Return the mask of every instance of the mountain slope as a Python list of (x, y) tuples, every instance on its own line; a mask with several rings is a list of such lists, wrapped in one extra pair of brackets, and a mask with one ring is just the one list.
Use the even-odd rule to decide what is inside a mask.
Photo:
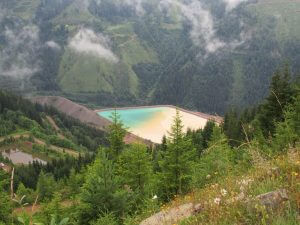
[(237, 1), (219, 0), (215, 1), (199, 0), (182, 1), (178, 0), (129, 0), (125, 1), (113, 0), (54, 0), (11, 1), (5, 0), (0, 3), (1, 8), (0, 15), (0, 46), (1, 50), (0, 69), (0, 87), (17, 90), (23, 93), (64, 95), (78, 101), (104, 106), (152, 104), (168, 104), (179, 105), (200, 111), (222, 113), (231, 105), (242, 107), (256, 103), (265, 96), (270, 77), (274, 71), (284, 61), (288, 59), (294, 72), (299, 71), (300, 49), (300, 31), (297, 25), (300, 21), (300, 1), (268, 0), (243, 0)]

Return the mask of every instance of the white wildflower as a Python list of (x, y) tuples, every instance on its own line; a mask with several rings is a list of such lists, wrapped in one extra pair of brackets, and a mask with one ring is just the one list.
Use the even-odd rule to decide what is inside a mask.
[(154, 195), (152, 199), (154, 200), (158, 198), (157, 195)]
[(217, 197), (217, 198), (214, 199), (214, 203), (218, 205), (220, 204), (221, 200), (221, 199)]
[(227, 191), (225, 189), (221, 189), (221, 194), (223, 197), (227, 195)]

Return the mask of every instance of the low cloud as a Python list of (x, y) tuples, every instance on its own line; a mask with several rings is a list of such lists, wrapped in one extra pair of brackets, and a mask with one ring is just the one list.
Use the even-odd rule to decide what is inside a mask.
[[(190, 37), (194, 44), (199, 47), (205, 50), (207, 54), (213, 53), (223, 48), (229, 48), (243, 42), (242, 35), (235, 40), (231, 43), (227, 43), (222, 40), (216, 34), (216, 30), (215, 26), (216, 20), (207, 6), (211, 4), (206, 1), (200, 0), (152, 0), (153, 4), (157, 4), (159, 10), (164, 12), (168, 12), (174, 7), (178, 7), (181, 17), (189, 22), (191, 25)], [(149, 2), (149, 0), (114, 0), (113, 3), (115, 6), (121, 8), (125, 6), (130, 7), (135, 11), (138, 16), (142, 16), (145, 14), (145, 10), (143, 7), (145, 3)], [(228, 14), (230, 12), (242, 3), (250, 0), (222, 0), (225, 4), (225, 9)], [(94, 0), (99, 4), (104, 0)]]
[[(178, 7), (183, 17), (191, 24), (190, 37), (194, 44), (199, 47), (204, 49), (206, 52), (205, 58), (209, 54), (215, 53), (219, 50), (224, 49), (233, 49), (243, 44), (249, 37), (249, 33), (241, 32), (240, 35), (230, 42), (226, 42), (221, 39), (217, 34), (215, 25), (217, 22), (206, 5), (200, 1), (194, 0), (181, 1), (177, 0), (160, 0), (159, 8), (162, 10), (169, 10), (174, 6)], [(223, 0), (226, 4), (226, 11), (228, 12), (232, 10), (242, 3), (249, 0)], [(242, 20), (240, 23), (242, 24)]]
[(61, 48), (59, 44), (54, 41), (49, 41), (45, 43), (46, 45), (47, 46), (55, 50), (60, 50)]
[(39, 38), (39, 30), (37, 26), (32, 25), (28, 25), (21, 28), (16, 29), (16, 30), (5, 27), (4, 36), (6, 42), (5, 46), (0, 53), (0, 75), (7, 76), (11, 78), (20, 79), (27, 79), (29, 78), (40, 69), (39, 66), (39, 62), (36, 57), (36, 53), (40, 47)]
[(178, 1), (174, 0), (161, 0), (160, 5), (160, 9), (169, 9), (173, 5), (177, 6), (180, 10), (185, 19), (187, 19), (191, 23), (191, 27), (190, 35), (191, 39), (196, 46), (200, 47), (204, 47), (208, 53), (213, 53), (226, 44), (219, 39), (215, 34), (214, 21), (212, 16), (209, 10), (205, 9), (202, 4), (198, 1), (194, 0), (189, 2), (188, 4), (184, 4)]
[(223, 0), (226, 4), (226, 9), (229, 11), (235, 8), (239, 5), (244, 2), (246, 2), (249, 0)]
[(69, 42), (69, 47), (80, 53), (89, 54), (91, 54), (109, 61), (116, 63), (119, 61), (117, 56), (109, 49), (109, 39), (101, 34), (97, 34), (93, 31), (89, 29), (83, 28), (76, 33), (76, 34)]

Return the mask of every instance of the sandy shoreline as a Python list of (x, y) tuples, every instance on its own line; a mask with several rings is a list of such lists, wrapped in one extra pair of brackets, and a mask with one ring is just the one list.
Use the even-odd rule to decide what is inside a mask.
[[(136, 126), (130, 127), (129, 132), (130, 132), (142, 138), (150, 140), (155, 143), (161, 143), (162, 138), (164, 135), (168, 136), (168, 131), (170, 131), (171, 126), (173, 123), (174, 118), (176, 114), (176, 107), (163, 107), (163, 110), (156, 113), (150, 120), (143, 122)], [(184, 127), (184, 132), (187, 128), (196, 129), (203, 128), (208, 120), (197, 115), (193, 114), (183, 111), (179, 110), (180, 114)]]
[(182, 108), (171, 105), (153, 105), (151, 106), (138, 106), (122, 107), (108, 108), (93, 110), (97, 113), (105, 111), (118, 110), (137, 109), (150, 108), (165, 107), (170, 108), (177, 109), (181, 112), (189, 113), (194, 115), (208, 120), (212, 120), (219, 124), (223, 121), (223, 118), (217, 115), (212, 115), (200, 112), (187, 110)]

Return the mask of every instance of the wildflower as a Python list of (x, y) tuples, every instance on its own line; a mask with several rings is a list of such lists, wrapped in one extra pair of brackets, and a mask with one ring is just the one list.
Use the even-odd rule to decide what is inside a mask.
[(157, 195), (154, 195), (152, 199), (154, 200), (158, 198)]
[(217, 188), (218, 187), (218, 183), (214, 183), (216, 184), (212, 184), (211, 187), (213, 188)]
[(211, 175), (209, 173), (206, 177), (206, 179), (210, 179), (211, 177)]
[(223, 197), (227, 195), (227, 191), (225, 189), (221, 189), (221, 194)]
[(221, 200), (221, 199), (217, 197), (217, 198), (214, 199), (214, 203), (218, 205), (220, 204)]
[(298, 173), (296, 172), (292, 172), (292, 176), (298, 176)]

